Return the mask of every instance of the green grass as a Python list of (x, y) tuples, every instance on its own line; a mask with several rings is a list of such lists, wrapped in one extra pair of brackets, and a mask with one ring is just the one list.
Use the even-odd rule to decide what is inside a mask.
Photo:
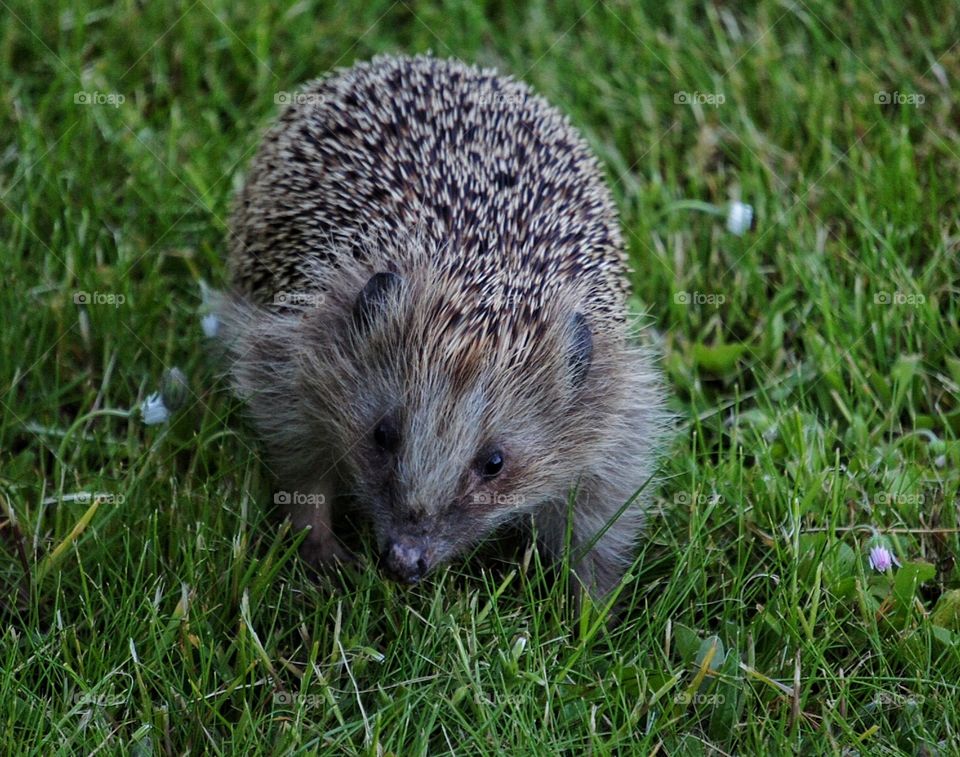
[[(0, 560), (0, 743), (2, 752), (273, 752), (295, 750), (357, 754), (758, 753), (952, 754), (960, 742), (960, 573), (958, 555), (960, 149), (959, 145), (960, 13), (954, 4), (787, 0), (718, 5), (564, 1), (321, 4), (307, 0), (269, 7), (219, 0), (175, 3), (0, 1)], [(198, 279), (222, 284), (225, 221), (233, 192), (281, 93), (322, 72), (383, 51), (427, 51), (496, 66), (531, 83), (582, 127), (609, 173), (630, 245), (637, 299), (650, 310), (683, 429), (666, 460), (658, 505), (624, 596), (630, 609), (624, 622), (609, 630), (600, 611), (577, 617), (530, 553), (506, 563), (471, 560), (408, 590), (385, 582), (370, 568), (314, 583), (296, 557), (296, 540), (265, 514), (271, 485), (241, 411), (220, 385), (198, 325)], [(169, 366), (180, 366), (191, 380), (192, 400), (170, 428), (148, 427), (126, 412), (152, 392)], [(685, 200), (724, 204), (733, 197), (755, 205), (758, 226), (741, 238), (725, 232), (722, 219), (682, 207)], [(903, 565), (880, 575), (867, 564), (867, 550), (881, 540)], [(124, 95), (119, 106), (77, 104), (77, 92)], [(718, 105), (676, 103), (680, 92), (708, 94)], [(78, 291), (113, 296), (112, 303), (76, 305)], [(93, 503), (70, 495), (103, 492)]]

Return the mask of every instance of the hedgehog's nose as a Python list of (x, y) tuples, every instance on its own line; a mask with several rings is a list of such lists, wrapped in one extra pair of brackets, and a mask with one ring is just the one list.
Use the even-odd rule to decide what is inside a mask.
[(386, 573), (393, 579), (400, 582), (411, 584), (416, 583), (426, 574), (428, 567), (425, 548), (422, 544), (408, 538), (398, 537), (387, 542), (381, 557), (381, 561)]

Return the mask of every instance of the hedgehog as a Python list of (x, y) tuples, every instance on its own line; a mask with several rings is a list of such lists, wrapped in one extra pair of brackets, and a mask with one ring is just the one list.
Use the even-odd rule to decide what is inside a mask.
[(565, 116), (520, 81), (452, 59), (380, 56), (316, 79), (295, 95), (278, 95), (287, 105), (264, 137), (236, 199), (228, 232), (230, 286), (218, 312), (233, 389), (244, 401), (280, 488), (275, 497), (297, 529), (306, 530), (301, 555), (317, 566), (351, 558), (333, 531), (333, 511), (359, 514), (371, 524), (381, 568), (393, 580), (411, 584), (503, 529), (523, 528), (550, 563), (570, 566), (578, 587), (598, 599), (610, 594), (635, 556), (667, 425), (663, 386), (654, 356), (637, 341), (627, 310), (630, 272), (613, 199), (589, 146)]

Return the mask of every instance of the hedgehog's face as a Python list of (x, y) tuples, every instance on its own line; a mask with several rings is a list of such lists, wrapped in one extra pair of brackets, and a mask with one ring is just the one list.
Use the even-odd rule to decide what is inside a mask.
[(592, 431), (583, 427), (590, 410), (584, 390), (596, 346), (585, 318), (566, 310), (540, 332), (534, 352), (520, 363), (512, 357), (511, 345), (495, 344), (485, 353), (467, 345), (458, 350), (446, 339), (444, 359), (437, 352), (434, 301), (394, 274), (376, 274), (360, 293), (351, 316), (349, 348), (356, 401), (344, 405), (341, 427), (348, 430), (346, 467), (352, 494), (373, 523), (384, 568), (395, 579), (411, 583), (505, 525), (549, 501), (563, 503), (583, 468), (583, 438)]

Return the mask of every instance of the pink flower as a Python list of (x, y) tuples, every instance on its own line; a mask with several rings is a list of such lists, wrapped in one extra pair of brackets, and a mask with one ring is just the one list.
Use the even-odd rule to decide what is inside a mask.
[(899, 562), (888, 549), (882, 546), (874, 546), (870, 551), (868, 560), (870, 567), (879, 572), (887, 572), (894, 564), (899, 565)]

